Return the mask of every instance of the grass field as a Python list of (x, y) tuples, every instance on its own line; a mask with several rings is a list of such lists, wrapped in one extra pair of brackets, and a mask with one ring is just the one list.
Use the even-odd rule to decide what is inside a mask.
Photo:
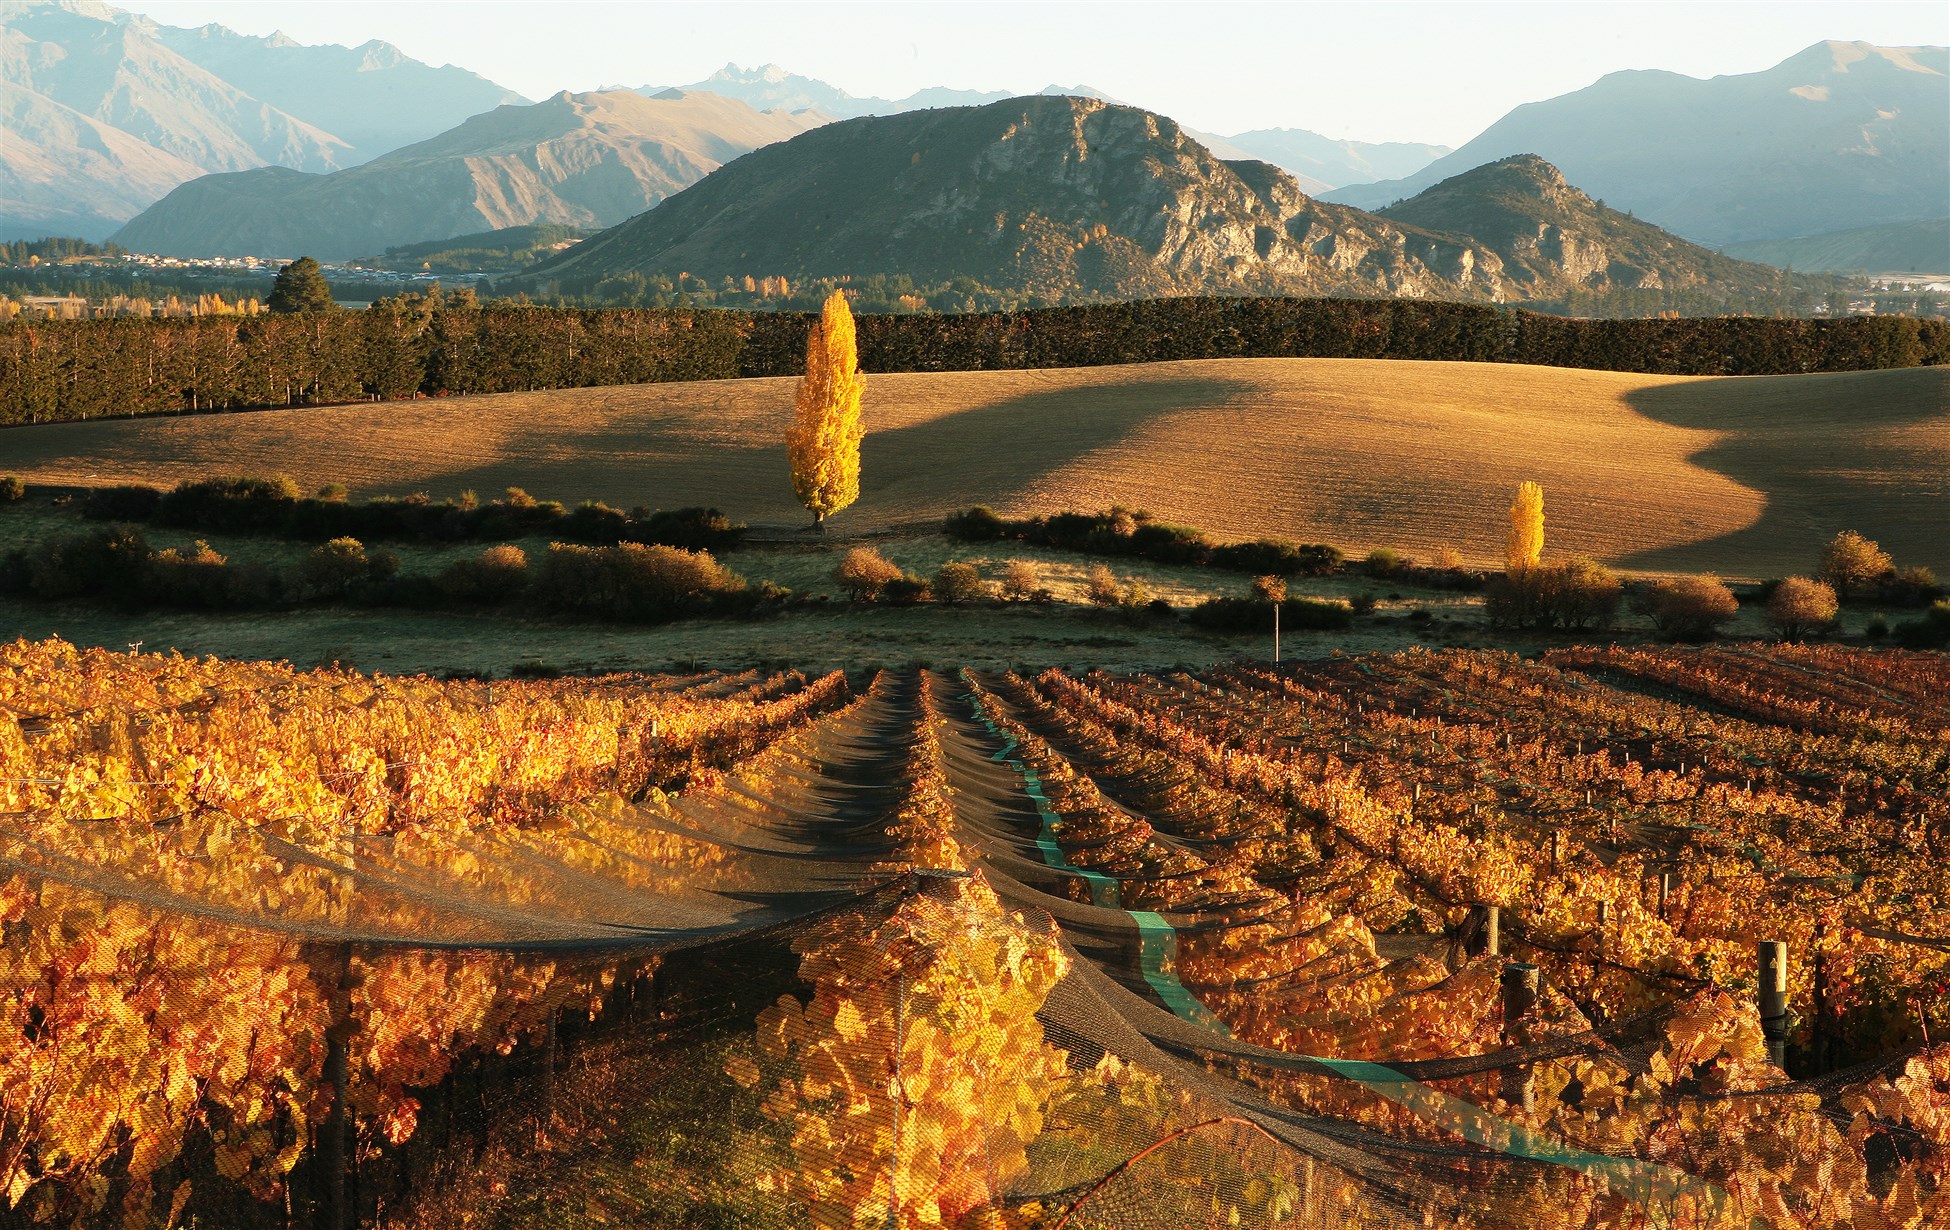
[[(975, 502), (1013, 513), (1131, 504), (1232, 537), (1271, 535), (1334, 543), (1353, 553), (1384, 545), (1419, 554), (1450, 545), (1484, 565), (1500, 557), (1504, 510), (1517, 481), (1535, 478), (1547, 489), (1551, 554), (1589, 554), (1627, 568), (1757, 577), (1807, 571), (1826, 538), (1852, 527), (1880, 540), (1899, 560), (1950, 572), (1950, 371), (1930, 369), (1786, 377), (1681, 378), (1502, 365), (1311, 359), (1198, 361), (1050, 371), (872, 375), (861, 501), (833, 523), (841, 534), (920, 524)], [(765, 379), (621, 387), (195, 417), (49, 425), (0, 433), (0, 470), (47, 483), (173, 482), (218, 473), (289, 472), (307, 484), (347, 481), (357, 494), (478, 491), (485, 497), (517, 484), (545, 497), (667, 507), (709, 503), (757, 524), (796, 522), (781, 437), (795, 381)]]

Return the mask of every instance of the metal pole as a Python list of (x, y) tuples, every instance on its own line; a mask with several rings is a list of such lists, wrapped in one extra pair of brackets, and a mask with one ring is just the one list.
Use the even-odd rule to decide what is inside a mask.
[(1280, 604), (1276, 601), (1273, 605), (1273, 660), (1276, 665), (1281, 661), (1280, 641)]
[(1757, 959), (1759, 975), (1758, 1005), (1760, 1021), (1771, 1064), (1784, 1070), (1787, 1026), (1787, 988), (1788, 956), (1786, 943), (1779, 941), (1762, 941), (1757, 946)]

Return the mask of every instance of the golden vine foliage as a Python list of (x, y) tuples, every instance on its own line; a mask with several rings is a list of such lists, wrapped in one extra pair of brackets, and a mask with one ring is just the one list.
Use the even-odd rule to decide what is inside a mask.
[(820, 321), (813, 326), (808, 341), (806, 371), (797, 393), (794, 421), (786, 435), (795, 493), (817, 522), (851, 505), (859, 495), (860, 447), (864, 432), (861, 420), (861, 403), (867, 380), (858, 370), (855, 324), (844, 294), (837, 290), (826, 300)]
[(760, 1177), (762, 1186), (808, 1205), (814, 1226), (872, 1229), (990, 1226), (1006, 1184), (1029, 1166), (1025, 1149), (1039, 1134), (1065, 1071), (1066, 1053), (1047, 1042), (1035, 1014), (1069, 966), (1053, 932), (1030, 930), (1019, 914), (1009, 915), (980, 874), (950, 881), (951, 902), (912, 896), (878, 924), (849, 913), (824, 922), (794, 943), (812, 998), (783, 997), (758, 1020), (762, 1064), (740, 1057), (728, 1065), (735, 1080), (764, 1089), (763, 1113), (791, 1131), (791, 1163)]
[(1539, 565), (1544, 545), (1544, 499), (1541, 485), (1527, 481), (1521, 484), (1510, 511), (1510, 525), (1506, 555), (1506, 566), (1510, 572), (1518, 574)]

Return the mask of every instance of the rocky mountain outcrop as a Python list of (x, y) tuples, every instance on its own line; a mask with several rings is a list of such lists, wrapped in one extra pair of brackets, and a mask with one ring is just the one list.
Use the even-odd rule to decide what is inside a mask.
[(1520, 153), (1541, 155), (1592, 196), (1697, 242), (1713, 244), (1804, 235), (1943, 216), (1950, 197), (1950, 52), (1943, 47), (1879, 47), (1864, 43), (1821, 42), (1763, 72), (1700, 79), (1653, 70), (1612, 73), (1580, 91), (1518, 107), (1473, 140), (1409, 176), (1335, 190), (1328, 199), (1369, 209), (1383, 208), (1464, 171)]
[(180, 186), (116, 232), (115, 241), (132, 250), (184, 257), (252, 254), (340, 259), (371, 254), (396, 245), (540, 223), (595, 229), (613, 225), (643, 211), (759, 145), (787, 138), (823, 121), (820, 115), (759, 111), (722, 96), (671, 91), (652, 99), (623, 90), (557, 96), (529, 106), (506, 106), (472, 118), (450, 131), (333, 175), (309, 175), (278, 167), (200, 178)]
[[(1031, 96), (979, 107), (942, 109), (838, 122), (740, 158), (643, 216), (591, 238), (525, 275), (527, 287), (581, 290), (617, 274), (852, 276), (904, 274), (925, 285), (961, 278), (1048, 302), (1191, 293), (1404, 295), (1506, 301), (1550, 298), (1633, 271), (1636, 286), (1683, 275), (1651, 259), (1651, 236), (1631, 229), (1634, 246), (1621, 246), (1626, 218), (1598, 227), (1596, 208), (1540, 161), (1494, 183), (1454, 184), (1420, 213), (1380, 216), (1310, 198), (1287, 172), (1262, 161), (1221, 161), (1167, 117), (1090, 98)], [(1524, 192), (1536, 197), (1537, 216), (1519, 226)], [(1491, 238), (1457, 230), (1464, 219), (1496, 233)], [(1718, 258), (1672, 239), (1674, 254)], [(1491, 200), (1466, 210), (1461, 203), (1479, 194)]]
[(1734, 294), (1760, 294), (1780, 285), (1779, 271), (1727, 257), (1677, 237), (1653, 225), (1601, 205), (1567, 182), (1560, 170), (1536, 155), (1524, 154), (1471, 170), (1435, 185), (1415, 197), (1379, 212), (1377, 216), (1414, 227), (1469, 235), (1498, 254), (1505, 278), (1534, 289), (1533, 297), (1555, 298), (1571, 290), (1647, 289), (1670, 290), (1710, 286)]

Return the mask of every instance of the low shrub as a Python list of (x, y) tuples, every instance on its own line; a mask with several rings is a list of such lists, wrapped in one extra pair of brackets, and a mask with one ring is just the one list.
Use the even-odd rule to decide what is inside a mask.
[(889, 580), (880, 591), (879, 599), (890, 605), (901, 606), (915, 605), (931, 601), (935, 596), (933, 589), (928, 581), (911, 573), (906, 573)]
[(155, 487), (143, 485), (119, 485), (91, 490), (83, 500), (80, 507), (81, 515), (90, 520), (126, 522), (148, 521), (154, 518), (164, 494)]
[(1410, 562), (1398, 552), (1389, 548), (1377, 548), (1370, 552), (1364, 562), (1365, 571), (1371, 576), (1379, 578), (1389, 578), (1399, 575), (1411, 566)]
[(436, 579), (436, 587), (445, 596), (459, 602), (493, 604), (503, 602), (519, 594), (528, 584), (528, 560), (521, 548), (510, 543), (487, 548), (473, 558), (454, 562), (446, 567)]
[[(1271, 631), (1273, 603), (1249, 598), (1218, 597), (1203, 601), (1192, 608), (1188, 616), (1193, 625), (1219, 631)], [(1281, 629), (1294, 631), (1315, 630), (1331, 631), (1346, 630), (1352, 626), (1355, 611), (1347, 602), (1290, 596), (1279, 604)]]
[(200, 539), (188, 547), (166, 549), (153, 554), (149, 563), (153, 599), (160, 605), (205, 610), (220, 610), (236, 605), (232, 590), (232, 571), (226, 558)]
[(658, 621), (711, 611), (714, 600), (744, 591), (744, 581), (730, 573), (707, 552), (635, 543), (598, 547), (551, 542), (533, 590), (544, 608), (600, 619)]
[(1090, 604), (1107, 607), (1116, 605), (1120, 597), (1120, 590), (1115, 576), (1107, 565), (1098, 564), (1088, 574), (1085, 586), (1085, 595)]
[(1332, 545), (1318, 543), (1298, 544), (1279, 539), (1261, 539), (1242, 543), (1222, 545), (1211, 549), (1210, 560), (1211, 566), (1233, 571), (1290, 576), (1326, 576), (1338, 571), (1343, 561), (1343, 554)]
[(27, 493), (27, 486), (23, 480), (16, 476), (0, 476), (0, 504), (16, 502), (23, 500)]
[(297, 586), (303, 595), (316, 600), (335, 601), (348, 597), (371, 576), (371, 563), (361, 542), (351, 537), (340, 537), (329, 541), (315, 548), (300, 561), (296, 571)]
[(122, 604), (140, 605), (148, 596), (149, 547), (141, 534), (130, 526), (112, 526), (58, 537), (10, 555), (9, 570), (15, 574), (8, 588), (44, 599), (102, 598)]
[(1039, 574), (1034, 564), (1025, 560), (1013, 560), (1004, 565), (999, 584), (1002, 595), (1006, 600), (1017, 601), (1031, 600), (1042, 588)]
[(1788, 577), (1775, 584), (1766, 600), (1767, 621), (1782, 640), (1795, 641), (1825, 631), (1834, 624), (1839, 608), (1837, 596), (1828, 584), (1805, 577)]
[(1901, 621), (1893, 628), (1893, 636), (1897, 643), (1909, 648), (1950, 648), (1950, 600), (1938, 600), (1918, 619)]
[(1926, 607), (1944, 594), (1933, 571), (1920, 565), (1891, 570), (1876, 580), (1870, 588), (1869, 600), (1881, 605), (1900, 607)]
[(1006, 535), (1008, 523), (987, 506), (979, 505), (964, 511), (949, 514), (944, 523), (944, 533), (952, 539), (965, 542), (981, 542), (998, 540)]
[(985, 590), (979, 570), (974, 565), (949, 560), (938, 569), (933, 582), (933, 593), (937, 600), (952, 605), (975, 601), (985, 596)]
[(836, 568), (836, 579), (855, 601), (870, 601), (878, 597), (889, 584), (902, 578), (901, 570), (873, 548), (863, 546), (850, 549)]
[(1738, 600), (1728, 587), (1713, 576), (1693, 576), (1664, 580), (1645, 587), (1633, 595), (1631, 604), (1634, 611), (1649, 618), (1661, 633), (1674, 640), (1699, 641), (1713, 639), (1720, 627), (1738, 614)]

